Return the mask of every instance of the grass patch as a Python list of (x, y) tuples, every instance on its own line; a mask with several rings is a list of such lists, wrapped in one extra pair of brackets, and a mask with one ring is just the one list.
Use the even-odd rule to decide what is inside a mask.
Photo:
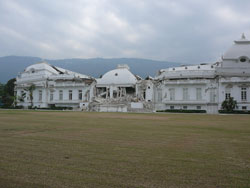
[(15, 110), (0, 111), (0, 187), (61, 187), (186, 187), (250, 187), (250, 116), (244, 115), (170, 114), (144, 114), (122, 113), (96, 113), (74, 112), (55, 112)]

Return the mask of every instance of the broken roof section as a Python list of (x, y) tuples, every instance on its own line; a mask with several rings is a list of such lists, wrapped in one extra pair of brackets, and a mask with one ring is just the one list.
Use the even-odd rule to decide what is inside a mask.
[[(88, 76), (83, 74), (78, 73), (68, 70), (51, 65), (46, 62), (40, 62), (29, 66), (25, 69), (23, 73), (34, 74), (35, 76), (35, 73), (39, 74), (43, 74), (52, 76), (56, 76), (58, 75), (62, 76), (66, 76), (68, 75), (80, 78), (84, 78), (88, 79), (92, 78)], [(45, 72), (46, 70), (46, 74)]]
[(102, 78), (97, 79), (97, 85), (113, 85), (135, 85), (137, 81), (137, 77), (129, 71), (129, 69), (128, 65), (118, 65), (117, 68), (106, 73), (102, 76)]

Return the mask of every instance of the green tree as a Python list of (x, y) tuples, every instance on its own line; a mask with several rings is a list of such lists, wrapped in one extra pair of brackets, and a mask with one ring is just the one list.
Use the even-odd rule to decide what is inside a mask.
[(13, 105), (15, 100), (14, 91), (15, 87), (15, 83), (16, 79), (14, 78), (12, 79), (10, 79), (5, 85), (3, 91), (2, 100), (4, 107), (9, 107)]
[(237, 106), (237, 101), (233, 99), (235, 98), (231, 97), (230, 98), (223, 101), (222, 105), (222, 109), (227, 111), (228, 112), (232, 112)]
[(30, 85), (28, 89), (29, 93), (30, 100), (31, 104), (31, 109), (33, 106), (33, 92), (35, 89), (35, 85), (33, 84), (31, 85)]
[(2, 99), (4, 92), (4, 84), (0, 83), (0, 106), (3, 105), (2, 100)]
[(4, 84), (0, 83), (0, 96), (3, 96), (4, 88)]

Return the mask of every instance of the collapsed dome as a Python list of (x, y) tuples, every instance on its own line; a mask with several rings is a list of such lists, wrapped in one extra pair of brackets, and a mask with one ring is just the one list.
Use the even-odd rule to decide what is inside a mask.
[(137, 81), (137, 80), (136, 76), (132, 74), (129, 70), (129, 67), (126, 65), (118, 65), (117, 68), (106, 73), (101, 77), (103, 78), (97, 79), (97, 84), (104, 85), (108, 85), (112, 84), (119, 85), (135, 85)]

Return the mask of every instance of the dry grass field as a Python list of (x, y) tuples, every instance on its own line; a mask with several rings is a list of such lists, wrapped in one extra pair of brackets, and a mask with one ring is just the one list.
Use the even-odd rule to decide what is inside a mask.
[(111, 113), (58, 112), (24, 111), (6, 110), (0, 112), (0, 187), (6, 188), (13, 187), (24, 188), (28, 187), (37, 188), (41, 187), (48, 188), (101, 187), (204, 187), (210, 188), (215, 187), (236, 187), (245, 188), (250, 187), (250, 115), (216, 115), (194, 114), (145, 114)]

